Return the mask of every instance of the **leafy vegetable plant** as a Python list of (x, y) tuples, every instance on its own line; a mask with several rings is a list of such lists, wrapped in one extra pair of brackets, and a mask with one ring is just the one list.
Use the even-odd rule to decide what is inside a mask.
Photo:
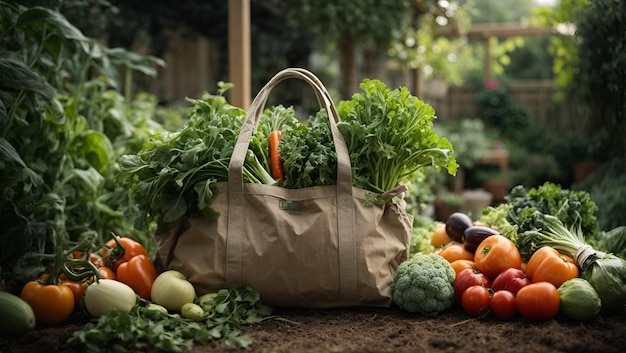
[[(67, 247), (66, 242), (89, 238), (95, 239), (111, 232), (147, 239), (146, 235), (134, 229), (128, 215), (134, 212), (126, 191), (115, 183), (116, 157), (121, 154), (129, 153), (142, 144), (145, 136), (158, 126), (148, 119), (155, 112), (156, 100), (146, 95), (138, 95), (135, 100), (118, 92), (123, 83), (118, 76), (118, 68), (126, 69), (126, 85), (135, 70), (152, 75), (157, 74), (153, 65), (163, 64), (159, 59), (130, 53), (120, 49), (111, 49), (86, 36), (57, 10), (41, 6), (26, 7), (14, 1), (0, 1), (0, 20), (2, 31), (0, 38), (0, 186), (0, 220), (3, 226), (0, 232), (0, 277), (17, 289), (44, 270), (43, 258), (32, 255), (55, 252), (54, 246)], [(63, 239), (54, 244), (53, 237)]]
[(435, 117), (433, 108), (416, 97), (411, 95), (406, 87), (391, 90), (382, 81), (365, 79), (360, 85), (362, 92), (354, 95), (351, 100), (339, 102), (337, 106), (341, 121), (337, 125), (347, 143), (350, 152), (353, 171), (354, 185), (361, 188), (381, 193), (396, 187), (400, 183), (415, 178), (415, 173), (428, 166), (434, 166), (437, 170), (444, 168), (453, 176), (456, 172), (457, 166), (455, 158), (451, 155), (453, 147), (445, 137), (439, 137), (433, 129)]

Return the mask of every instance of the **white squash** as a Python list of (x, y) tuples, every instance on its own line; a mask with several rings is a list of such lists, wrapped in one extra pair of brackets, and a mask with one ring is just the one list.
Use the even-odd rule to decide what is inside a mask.
[(88, 312), (92, 317), (99, 317), (103, 315), (108, 314), (111, 310), (116, 309), (129, 312), (137, 302), (137, 295), (131, 287), (119, 281), (107, 279), (102, 279), (91, 284), (86, 288), (84, 296), (85, 305)]

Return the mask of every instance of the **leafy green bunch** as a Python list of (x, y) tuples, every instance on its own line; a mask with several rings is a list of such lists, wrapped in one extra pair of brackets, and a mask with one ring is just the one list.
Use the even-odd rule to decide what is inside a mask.
[(518, 226), (518, 233), (545, 228), (543, 214), (555, 216), (568, 228), (579, 228), (587, 241), (592, 242), (598, 239), (600, 231), (596, 215), (598, 209), (587, 192), (567, 189), (563, 189), (560, 185), (548, 182), (538, 187), (527, 189), (521, 185), (514, 187), (507, 197), (507, 202), (510, 206), (507, 218), (509, 222)]
[[(124, 155), (119, 160), (120, 168), (120, 180), (131, 189), (131, 195), (140, 212), (138, 226), (143, 226), (153, 220), (162, 223), (171, 222), (185, 216), (202, 215), (209, 218), (219, 217), (210, 205), (217, 192), (217, 183), (227, 181), (229, 164), (238, 137), (247, 113), (240, 108), (230, 105), (222, 95), (205, 94), (201, 99), (188, 99), (192, 104), (188, 112), (189, 120), (186, 126), (178, 132), (154, 134), (137, 154)], [(269, 173), (269, 133), (274, 129), (294, 125), (295, 115), (292, 109), (279, 106), (265, 111), (260, 118), (259, 125), (251, 138), (243, 167), (244, 182), (274, 185), (278, 182)]]
[(329, 125), (328, 116), (326, 110), (320, 110), (316, 115), (310, 118), (308, 124), (298, 124), (292, 129), (284, 133), (279, 146), (283, 160), (285, 175), (283, 187), (290, 188), (302, 188), (323, 185), (332, 185), (336, 183), (337, 165), (337, 157)]
[(432, 107), (411, 94), (405, 86), (392, 90), (379, 80), (364, 79), (360, 85), (362, 92), (354, 95), (351, 100), (338, 102), (338, 110), (341, 120), (338, 127), (347, 143), (353, 170), (353, 185), (367, 190), (382, 193), (395, 187), (401, 182), (410, 182), (417, 177), (420, 170), (431, 166), (438, 170), (445, 167), (450, 175), (456, 174), (457, 164), (455, 159), (451, 154), (454, 148), (445, 137), (439, 137), (433, 129), (433, 124), (436, 117)]

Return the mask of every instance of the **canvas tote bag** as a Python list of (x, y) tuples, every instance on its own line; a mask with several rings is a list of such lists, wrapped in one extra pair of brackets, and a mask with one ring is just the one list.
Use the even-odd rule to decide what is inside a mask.
[[(156, 232), (157, 252), (157, 264), (163, 268), (177, 270), (187, 276), (200, 295), (227, 287), (251, 286), (260, 293), (262, 302), (272, 306), (327, 307), (370, 306), (389, 306), (391, 302), (391, 283), (398, 265), (407, 259), (413, 219), (405, 210), (402, 204), (391, 203), (391, 198), (406, 189), (401, 186), (383, 196), (390, 201), (381, 206), (364, 204), (368, 192), (352, 186), (351, 168), (347, 146), (336, 125), (339, 117), (327, 91), (317, 77), (307, 70), (290, 67), (278, 73), (263, 87), (252, 103), (236, 144), (229, 167), (228, 182), (218, 183), (218, 193), (211, 206), (220, 214), (217, 220), (208, 220), (201, 217), (181, 219)], [(288, 189), (277, 186), (244, 183), (242, 171), (246, 151), (272, 88), (285, 79), (300, 79), (312, 87), (321, 107), (327, 110), (337, 157), (337, 185), (318, 186), (301, 189)]]

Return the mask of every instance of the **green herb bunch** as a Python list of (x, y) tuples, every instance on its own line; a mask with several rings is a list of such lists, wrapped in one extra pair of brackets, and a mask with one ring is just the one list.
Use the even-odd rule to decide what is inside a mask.
[(285, 174), (283, 187), (290, 188), (303, 188), (312, 186), (331, 185), (336, 184), (337, 164), (337, 157), (329, 125), (328, 116), (326, 110), (320, 110), (316, 115), (310, 118), (308, 124), (299, 124), (292, 129), (284, 133), (279, 146)]

